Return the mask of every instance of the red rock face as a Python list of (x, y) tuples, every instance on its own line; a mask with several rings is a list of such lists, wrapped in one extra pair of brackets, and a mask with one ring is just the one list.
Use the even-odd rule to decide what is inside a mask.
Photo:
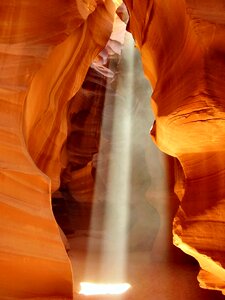
[(1, 214), (0, 267), (2, 271), (0, 275), (0, 293), (1, 299), (11, 299), (45, 297), (49, 299), (53, 297), (66, 299), (72, 297), (72, 276), (69, 261), (59, 235), (59, 231), (52, 213), (50, 200), (51, 192), (58, 188), (61, 168), (60, 158), (62, 145), (65, 140), (67, 131), (67, 122), (66, 117), (67, 103), (75, 94), (81, 86), (89, 66), (95, 57), (105, 45), (111, 33), (115, 6), (111, 1), (92, 1), (91, 5), (83, 1), (48, 1), (44, 4), (39, 1), (8, 1), (2, 0), (0, 6), (0, 64), (1, 68), (0, 83), (0, 133), (1, 137), (0, 158), (1, 162), (0, 209)]
[(142, 56), (145, 72), (154, 87), (154, 92), (152, 96), (152, 104), (156, 119), (152, 132), (153, 139), (161, 150), (177, 158), (178, 175), (175, 190), (181, 201), (179, 209), (175, 217), (173, 226), (174, 244), (190, 255), (197, 259), (201, 267), (198, 278), (201, 287), (225, 291), (225, 262), (224, 258), (225, 240), (224, 230), (225, 208), (225, 188), (224, 184), (225, 174), (224, 153), (225, 145), (224, 139), (225, 133), (225, 113), (224, 94), (225, 43), (224, 36), (225, 8), (224, 1), (219, 0), (211, 2), (206, 0), (196, 1), (189, 0), (183, 1), (141, 1), (125, 0), (130, 16), (130, 30), (133, 34)]
[(71, 101), (68, 111), (68, 116), (69, 128), (67, 140), (64, 151), (68, 162), (66, 167), (61, 176), (61, 187), (69, 192), (73, 199), (79, 202), (93, 202), (94, 184), (94, 179), (93, 156), (98, 152), (100, 136), (101, 124), (106, 88), (106, 78), (91, 68), (90, 68), (83, 84), (80, 90)]
[[(112, 33), (105, 47), (95, 59), (88, 71), (83, 83), (80, 89), (70, 102), (68, 109), (68, 134), (67, 141), (64, 148), (64, 154), (67, 165), (61, 176), (61, 190), (66, 190), (75, 201), (92, 203), (93, 199), (97, 159), (99, 150), (101, 150), (102, 161), (106, 161), (109, 154), (111, 129), (113, 120), (113, 104), (116, 91), (116, 87), (119, 75), (118, 67), (126, 31), (126, 25), (116, 14), (115, 16)], [(104, 175), (101, 181), (106, 182), (107, 171), (106, 163), (102, 163), (102, 166), (98, 165), (98, 171), (103, 170)], [(107, 112), (108, 110), (107, 121), (107, 125), (102, 126), (103, 115)], [(121, 6), (120, 11), (122, 16), (127, 15), (127, 11), (125, 10), (125, 6)], [(99, 149), (100, 135), (102, 135), (101, 139), (104, 140), (104, 146)], [(105, 103), (111, 101), (104, 101), (109, 94), (112, 103)], [(104, 194), (103, 199), (106, 199)]]
[[(72, 299), (72, 276), (69, 261), (59, 234), (58, 228), (52, 213), (50, 195), (59, 187), (59, 179), (64, 157), (62, 147), (67, 135), (67, 112), (68, 104), (80, 88), (90, 65), (99, 52), (105, 47), (112, 31), (115, 7), (112, 1), (72, 1), (50, 0), (45, 3), (38, 1), (16, 1), (2, 0), (0, 6), (0, 134), (1, 138), (0, 155), (1, 180), (0, 189), (1, 238), (0, 243), (0, 299), (23, 299), (27, 298), (60, 299)], [(152, 103), (156, 118), (152, 133), (153, 138), (161, 150), (176, 158), (177, 178), (175, 189), (181, 201), (180, 206), (174, 221), (174, 243), (184, 251), (198, 260), (202, 269), (198, 277), (201, 287), (225, 291), (224, 251), (225, 247), (224, 222), (225, 216), (224, 127), (224, 91), (225, 43), (224, 36), (225, 10), (224, 0), (209, 1), (205, 0), (194, 1), (190, 0), (177, 1), (171, 0), (166, 2), (161, 0), (149, 1), (125, 0), (130, 14), (130, 29), (141, 52), (145, 71), (154, 88)], [(84, 166), (73, 174), (71, 182), (90, 176), (92, 168), (84, 158)], [(76, 194), (79, 190), (72, 183), (69, 189)], [(72, 114), (79, 110), (76, 105), (70, 109)], [(89, 122), (85, 131), (93, 124)], [(88, 196), (92, 197), (91, 191), (87, 191)], [(70, 132), (77, 131), (77, 127)], [(90, 154), (96, 151), (91, 149)], [(79, 99), (79, 94), (74, 98)]]

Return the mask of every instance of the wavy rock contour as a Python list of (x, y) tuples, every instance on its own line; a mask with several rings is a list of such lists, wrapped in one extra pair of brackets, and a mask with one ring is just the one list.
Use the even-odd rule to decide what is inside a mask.
[(178, 1), (171, 0), (166, 2), (161, 0), (148, 1), (125, 0), (130, 16), (130, 30), (134, 36), (142, 57), (145, 73), (151, 82), (154, 89), (152, 97), (152, 104), (156, 119), (152, 131), (153, 138), (160, 149), (170, 155), (176, 157), (177, 171), (178, 175), (175, 190), (181, 202), (179, 209), (175, 217), (173, 226), (174, 244), (190, 255), (197, 259), (201, 267), (198, 279), (202, 288), (221, 290), (225, 295), (225, 235), (224, 231), (225, 209), (225, 166), (224, 162), (225, 156), (225, 120), (224, 83), (225, 52), (224, 27), (225, 21), (224, 2), (220, 0), (212, 1), (203, 0), (199, 1), (188, 0)]
[(45, 3), (38, 1), (10, 1), (2, 0), (0, 6), (0, 64), (1, 68), (0, 83), (0, 133), (1, 137), (0, 154), (1, 181), (0, 190), (1, 235), (0, 244), (0, 289), (1, 299), (29, 299), (42, 297), (48, 299), (68, 299), (72, 297), (72, 277), (70, 264), (60, 237), (58, 228), (52, 213), (51, 204), (51, 192), (57, 189), (62, 165), (61, 158), (61, 149), (66, 137), (67, 127), (66, 115), (67, 103), (79, 89), (90, 65), (95, 57), (104, 47), (111, 33), (115, 8), (113, 1), (70, 1), (50, 0)]

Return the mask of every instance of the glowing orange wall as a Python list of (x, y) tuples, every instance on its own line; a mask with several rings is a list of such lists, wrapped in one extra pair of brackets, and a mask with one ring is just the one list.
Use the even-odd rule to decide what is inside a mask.
[(130, 16), (129, 30), (133, 33), (142, 57), (145, 73), (151, 82), (154, 89), (152, 97), (152, 105), (156, 119), (152, 132), (152, 136), (159, 148), (168, 154), (177, 158), (177, 178), (175, 190), (181, 202), (173, 223), (174, 244), (190, 255), (196, 258), (200, 264), (201, 268), (198, 278), (201, 287), (225, 291), (225, 285), (225, 261), (224, 257), (225, 243), (224, 223), (225, 217), (225, 138), (225, 97), (224, 73), (225, 63), (225, 44), (224, 33), (225, 11), (224, 0), (210, 1), (205, 0), (197, 1), (190, 0), (182, 1), (171, 0), (166, 2), (161, 0), (151, 1), (125, 0)]
[(0, 6), (0, 64), (1, 68), (0, 83), (0, 133), (1, 139), (0, 156), (1, 178), (0, 191), (0, 220), (1, 228), (0, 251), (0, 299), (12, 299), (40, 297), (63, 299), (72, 298), (72, 277), (70, 263), (60, 237), (58, 228), (52, 213), (51, 204), (51, 192), (57, 189), (62, 165), (61, 158), (61, 150), (67, 134), (66, 108), (68, 102), (80, 87), (90, 64), (94, 58), (105, 45), (111, 33), (115, 6), (110, 0), (89, 5), (83, 1), (72, 1), (50, 0), (46, 2), (37, 1), (10, 1), (2, 0)]

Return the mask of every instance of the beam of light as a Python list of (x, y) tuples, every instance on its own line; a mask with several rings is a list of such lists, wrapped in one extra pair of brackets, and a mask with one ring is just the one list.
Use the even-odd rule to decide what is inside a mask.
[(134, 46), (132, 38), (127, 36), (124, 51), (126, 54), (126, 78), (119, 80), (117, 87), (118, 96), (115, 97), (114, 112), (111, 141), (111, 150), (109, 164), (109, 169), (106, 196), (105, 217), (104, 227), (106, 235), (103, 241), (103, 255), (102, 273), (104, 274), (105, 266), (110, 266), (112, 263), (112, 257), (114, 257), (115, 265), (110, 268), (111, 277), (117, 276), (118, 279), (123, 280), (125, 275), (127, 250), (128, 222), (129, 218), (130, 192), (131, 154), (132, 149), (131, 145), (132, 141), (132, 120), (133, 98), (133, 70)]
[(117, 8), (124, 2), (121, 0), (113, 0), (114, 5), (115, 3), (116, 8)]
[[(97, 159), (97, 164), (94, 201), (93, 205), (90, 230), (90, 237), (88, 245), (88, 254), (86, 262), (86, 268), (84, 276), (85, 282), (106, 282), (110, 283), (117, 282), (117, 285), (91, 285), (91, 288), (96, 289), (99, 293), (101, 289), (103, 293), (109, 293), (109, 289), (113, 289), (110, 293), (117, 294), (120, 290), (120, 293), (130, 287), (129, 283), (124, 284), (126, 281), (127, 241), (130, 203), (130, 192), (131, 188), (130, 184), (132, 140), (132, 122), (133, 96), (133, 90), (134, 46), (134, 42), (130, 34), (127, 32), (122, 67), (126, 72), (118, 78), (116, 91), (112, 92), (111, 87), (107, 88), (102, 123), (100, 147)], [(103, 220), (101, 229), (101, 239), (97, 241), (94, 237), (99, 229), (99, 220)], [(96, 245), (98, 242), (98, 254), (100, 258), (96, 264)], [(104, 212), (99, 210), (99, 203), (104, 205)], [(104, 192), (102, 192), (102, 183), (106, 187)]]
[(117, 295), (125, 293), (131, 286), (127, 283), (123, 283), (115, 284), (117, 283), (111, 284), (102, 284), (96, 283), (82, 282), (80, 283), (81, 289), (79, 293), (87, 296), (90, 295)]

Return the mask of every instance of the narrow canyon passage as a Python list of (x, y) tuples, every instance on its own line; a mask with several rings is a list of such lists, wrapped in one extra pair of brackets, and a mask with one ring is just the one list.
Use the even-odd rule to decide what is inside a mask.
[[(66, 0), (31, 1), (0, 0), (0, 189), (0, 300), (36, 300), (109, 299), (178, 299), (182, 300), (225, 299), (225, 116), (225, 0), (166, 0)], [(83, 285), (85, 281), (96, 283), (95, 288), (113, 289), (113, 296), (98, 295)], [(106, 287), (99, 283), (112, 283)]]
[[(68, 253), (73, 267), (74, 283), (74, 299), (141, 299), (167, 300), (178, 299), (182, 300), (215, 299), (224, 299), (220, 293), (200, 289), (196, 280), (199, 266), (196, 261), (188, 256), (172, 245), (172, 221), (178, 207), (178, 200), (173, 191), (174, 187), (174, 158), (164, 155), (156, 148), (149, 135), (149, 129), (153, 120), (149, 103), (151, 91), (148, 83), (144, 78), (139, 53), (135, 50), (131, 36), (127, 33), (125, 47), (119, 62), (112, 58), (109, 68), (118, 73), (116, 81), (105, 80), (93, 70), (89, 70), (81, 92), (80, 99), (85, 95), (86, 106), (82, 113), (74, 112), (71, 116), (73, 133), (68, 137), (68, 148), (72, 157), (70, 166), (62, 175), (62, 183), (60, 191), (54, 194), (53, 207), (57, 221), (67, 236), (69, 245)], [(88, 113), (97, 97), (99, 101), (98, 110), (102, 110), (101, 129), (99, 134), (100, 144), (99, 153), (94, 155), (89, 163), (84, 167), (80, 167), (77, 158), (85, 157), (84, 149), (78, 149), (78, 143), (73, 144), (79, 132), (88, 145), (92, 147), (87, 141), (91, 139), (91, 134), (84, 131), (89, 122), (96, 125), (99, 121), (88, 121)], [(79, 294), (80, 283), (85, 281), (98, 283), (109, 282), (127, 282), (132, 286), (124, 295), (112, 296), (84, 296)], [(98, 89), (90, 92), (90, 86)], [(104, 98), (104, 106), (98, 98)], [(79, 177), (79, 184), (74, 184)], [(88, 100), (90, 107), (86, 107)], [(100, 118), (96, 113), (95, 117)]]

